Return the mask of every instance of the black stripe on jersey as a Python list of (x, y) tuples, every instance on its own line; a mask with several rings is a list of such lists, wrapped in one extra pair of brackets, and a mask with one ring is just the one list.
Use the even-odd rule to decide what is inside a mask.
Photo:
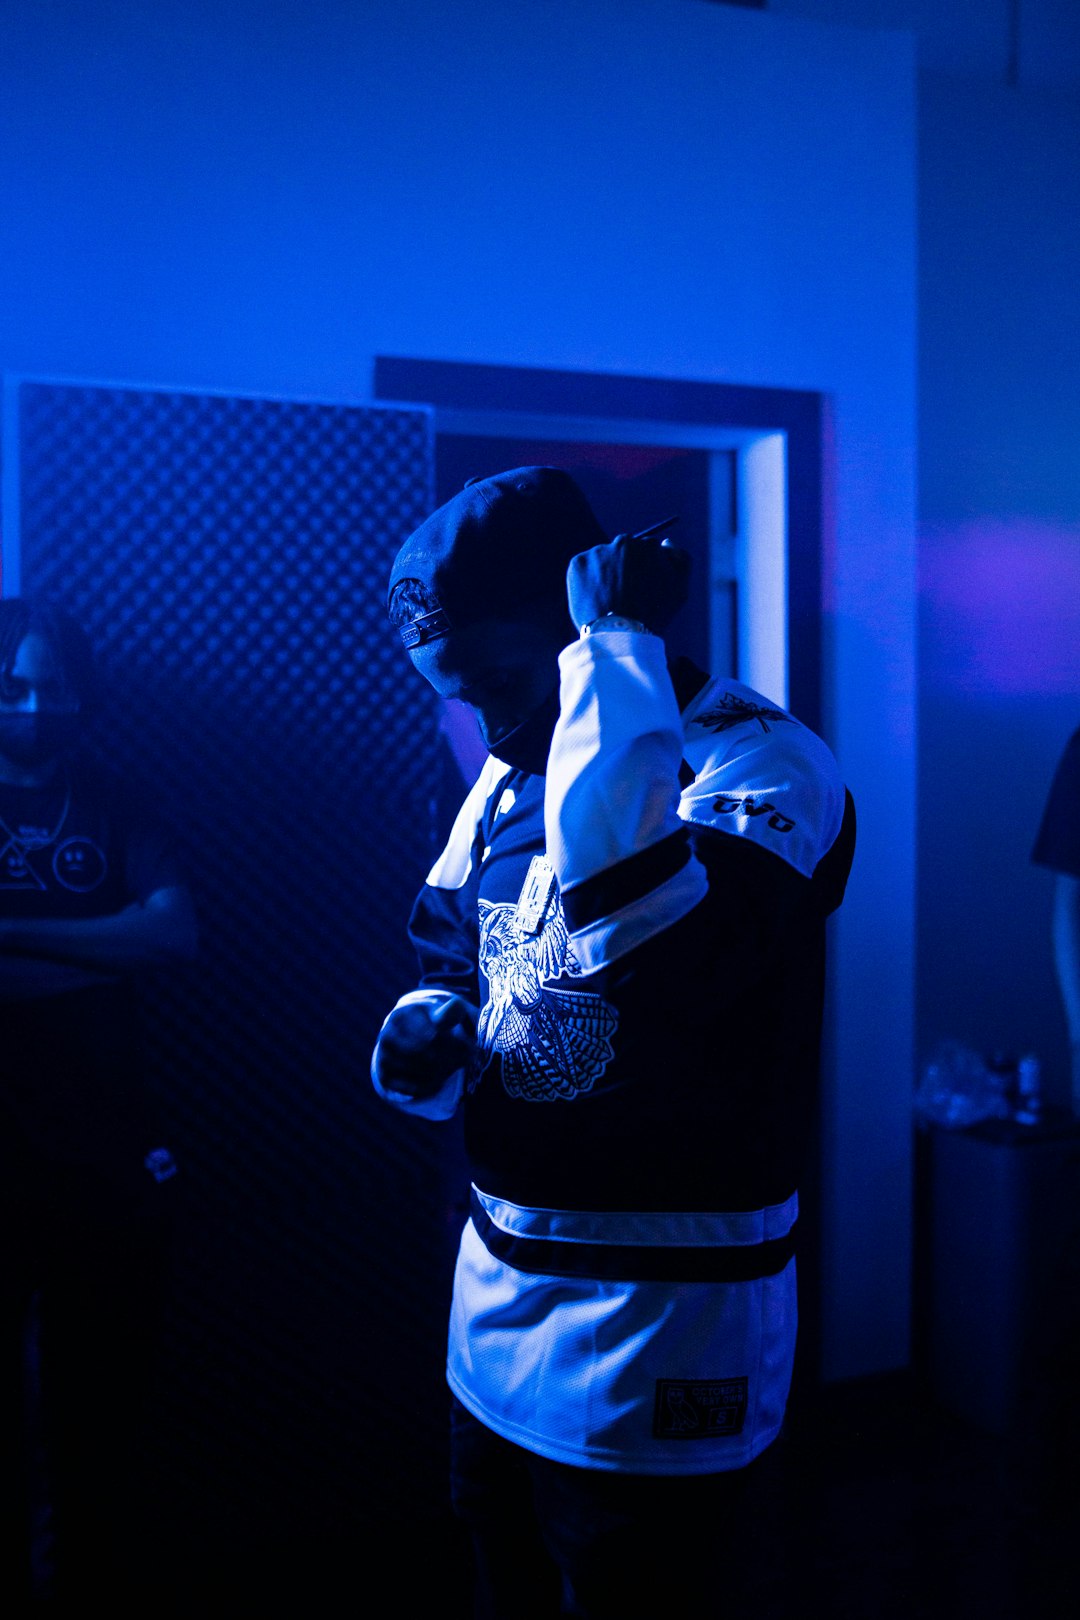
[(820, 860), (813, 873), (812, 882), (822, 901), (822, 911), (825, 916), (838, 908), (842, 901), (853, 860), (856, 836), (856, 816), (854, 802), (850, 792), (845, 788), (845, 807), (840, 831), (830, 848)]
[(688, 862), (691, 854), (688, 829), (683, 827), (649, 847), (616, 863), (562, 893), (564, 911), (570, 932), (574, 933), (618, 912), (630, 904), (659, 888), (678, 873)]
[(679, 709), (683, 711), (705, 686), (711, 678), (688, 658), (681, 655), (669, 661), (668, 668)]
[(612, 1245), (527, 1237), (508, 1233), (494, 1225), (474, 1190), (471, 1195), (471, 1220), (484, 1245), (494, 1257), (522, 1272), (550, 1276), (578, 1277), (609, 1281), (670, 1282), (749, 1282), (780, 1273), (795, 1254), (795, 1225), (782, 1237), (749, 1245), (693, 1246)]

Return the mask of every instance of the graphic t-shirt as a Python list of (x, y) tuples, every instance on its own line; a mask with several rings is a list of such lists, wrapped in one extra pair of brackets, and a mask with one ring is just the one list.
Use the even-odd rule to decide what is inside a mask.
[[(0, 1069), (0, 1136), (10, 1154), (23, 1143), (36, 1151), (66, 1159), (105, 1164), (147, 1149), (152, 1128), (140, 1070), (136, 1004), (131, 981), (118, 978), (54, 995), (5, 997), (0, 961), (0, 1013), (5, 1029), (5, 1060)], [(162, 888), (184, 881), (168, 833), (119, 780), (95, 764), (81, 761), (38, 790), (0, 783), (0, 917), (89, 919), (114, 913)]]

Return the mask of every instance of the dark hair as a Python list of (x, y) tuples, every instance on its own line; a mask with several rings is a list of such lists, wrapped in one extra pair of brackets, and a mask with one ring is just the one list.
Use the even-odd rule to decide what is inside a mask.
[(28, 634), (35, 633), (46, 642), (56, 662), (62, 682), (79, 701), (80, 711), (84, 716), (91, 716), (99, 708), (101, 692), (96, 660), (89, 638), (78, 623), (66, 610), (49, 600), (30, 598), (0, 599), (0, 675), (10, 675), (19, 648)]
[(400, 626), (410, 623), (417, 618), (439, 609), (441, 605), (432, 590), (419, 579), (407, 577), (395, 582), (389, 596), (387, 610), (391, 625)]

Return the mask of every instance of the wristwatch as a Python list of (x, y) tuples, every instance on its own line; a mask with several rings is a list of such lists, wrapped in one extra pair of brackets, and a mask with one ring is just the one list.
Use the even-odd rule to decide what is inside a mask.
[(609, 612), (582, 626), (580, 632), (581, 638), (591, 634), (613, 631), (632, 631), (650, 633), (647, 626), (640, 621), (613, 612)]

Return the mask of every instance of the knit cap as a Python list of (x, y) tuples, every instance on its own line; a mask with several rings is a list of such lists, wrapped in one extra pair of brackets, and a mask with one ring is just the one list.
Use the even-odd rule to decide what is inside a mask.
[(419, 580), (439, 605), (400, 627), (404, 646), (412, 648), (484, 619), (519, 619), (537, 608), (556, 607), (565, 601), (567, 567), (575, 554), (608, 541), (577, 482), (565, 471), (556, 467), (526, 466), (472, 481), (425, 520), (403, 544), (391, 568), (389, 595), (401, 580)]

